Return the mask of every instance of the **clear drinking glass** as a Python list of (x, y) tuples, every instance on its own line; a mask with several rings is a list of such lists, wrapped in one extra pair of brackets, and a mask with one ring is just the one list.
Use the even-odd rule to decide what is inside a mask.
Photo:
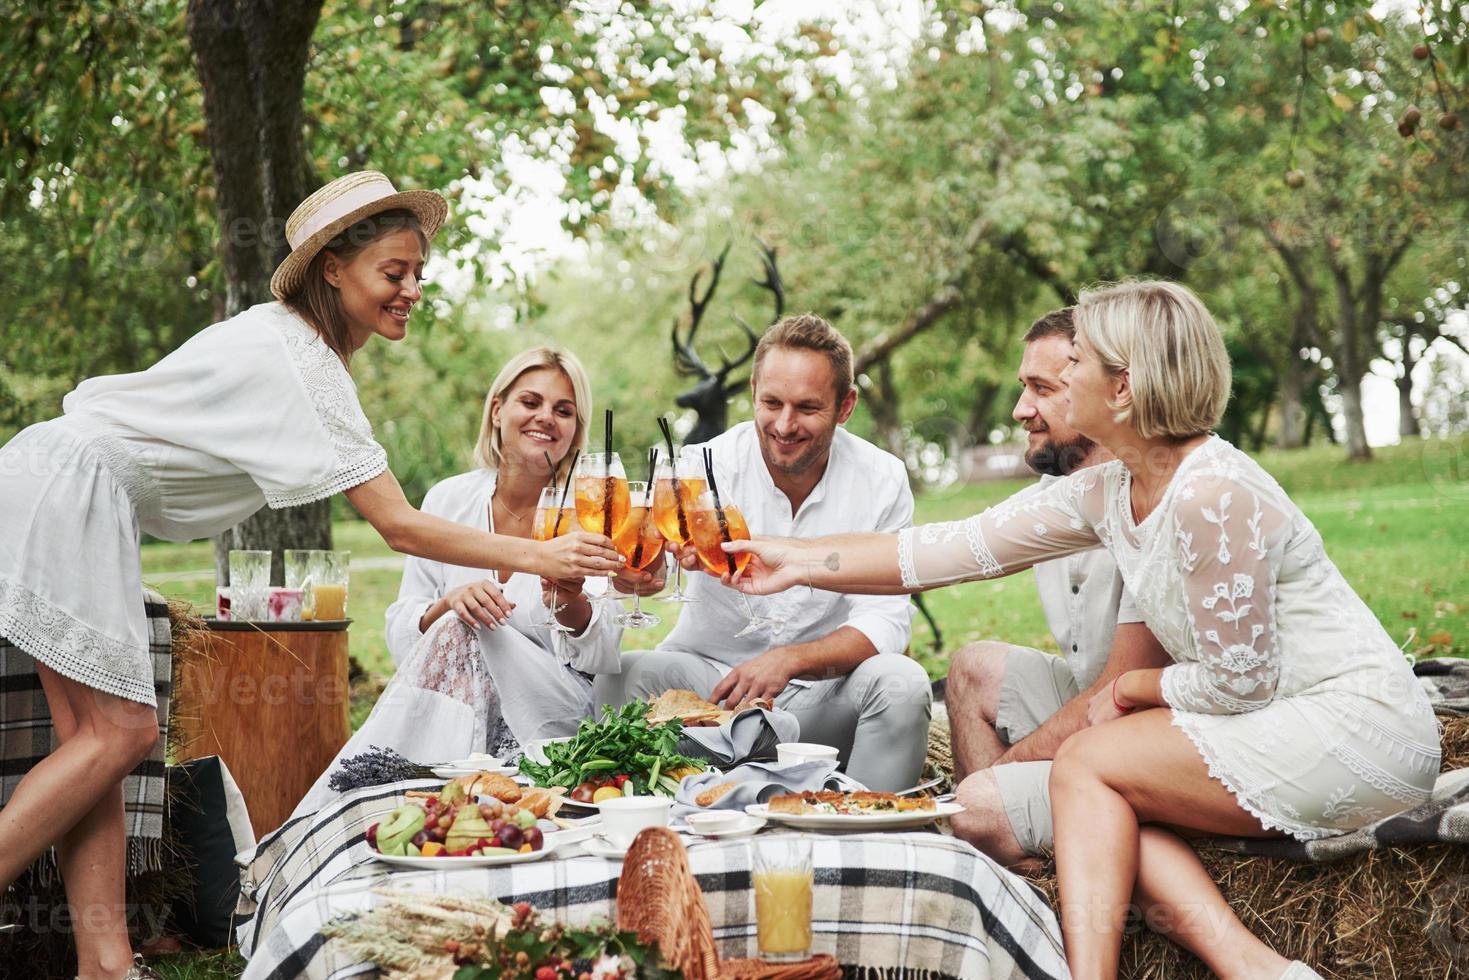
[[(671, 461), (661, 453), (655, 471), (654, 502), (654, 517), (664, 538), (673, 544), (682, 545), (689, 543), (689, 526), (695, 501), (708, 487), (702, 474), (702, 460), (694, 453), (685, 452)], [(699, 601), (682, 590), (682, 566), (675, 560), (675, 587), (671, 594), (660, 598), (664, 601), (690, 603)]]
[(811, 837), (793, 834), (777, 834), (755, 838), (753, 844), (753, 884), (755, 896), (758, 951), (761, 959), (772, 962), (794, 962), (807, 959), (810, 955), (812, 939), (813, 867)]
[[(647, 484), (640, 481), (629, 483), (631, 502), (628, 517), (614, 537), (614, 544), (630, 570), (645, 570), (662, 554), (664, 541), (653, 515), (651, 490)], [(624, 612), (617, 615), (613, 621), (618, 625), (633, 628), (644, 628), (658, 625), (662, 619), (641, 610), (641, 595), (634, 592), (634, 610), (630, 613)]]
[[(689, 524), (690, 536), (700, 560), (709, 571), (715, 575), (734, 574), (747, 566), (752, 556), (746, 552), (734, 554), (726, 553), (721, 546), (725, 542), (750, 539), (750, 531), (737, 505), (722, 499), (717, 507), (713, 493), (703, 492), (696, 499)], [(785, 628), (784, 620), (756, 614), (747, 595), (740, 592), (749, 621), (735, 636), (743, 636), (758, 630), (765, 629), (777, 637)]]
[(350, 551), (318, 551), (311, 572), (314, 614), (317, 620), (341, 620), (346, 618), (347, 611)]
[(228, 558), (231, 604), (231, 619), (242, 621), (264, 621), (267, 617), (267, 604), (271, 556), (271, 551), (255, 550), (230, 550)]
[[(543, 489), (539, 497), (532, 528), (532, 539), (539, 541), (546, 541), (570, 532), (576, 529), (577, 517), (575, 508), (571, 506), (562, 507), (563, 490), (553, 485)], [(571, 633), (572, 629), (560, 623), (555, 617), (561, 607), (548, 605), (545, 620), (532, 625), (560, 632)]]

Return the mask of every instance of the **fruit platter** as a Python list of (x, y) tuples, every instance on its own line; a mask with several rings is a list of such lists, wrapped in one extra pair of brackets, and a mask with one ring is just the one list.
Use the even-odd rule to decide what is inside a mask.
[(448, 861), (475, 864), (506, 864), (541, 859), (554, 848), (555, 830), (548, 835), (540, 826), (541, 819), (553, 818), (563, 799), (562, 791), (522, 787), (504, 774), (486, 771), (450, 780), (437, 792), (410, 791), (406, 800), (381, 821), (368, 827), (364, 838), (374, 858), (389, 864), (411, 867), (437, 867)]

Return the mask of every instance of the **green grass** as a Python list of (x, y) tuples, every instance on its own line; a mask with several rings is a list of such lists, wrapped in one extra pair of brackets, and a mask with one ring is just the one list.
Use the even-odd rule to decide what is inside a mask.
[[(1399, 644), (1417, 656), (1469, 655), (1469, 465), (1468, 439), (1416, 442), (1380, 450), (1371, 463), (1347, 464), (1338, 448), (1324, 445), (1290, 453), (1271, 451), (1258, 457), (1320, 529), (1329, 554)], [(917, 619), (912, 650), (933, 677), (945, 674), (949, 654), (967, 641), (997, 637), (1043, 649), (1055, 649), (1037, 600), (1033, 576), (1022, 574), (1007, 579), (967, 584), (930, 593), (925, 598), (943, 630), (944, 650), (933, 652), (931, 631)], [(354, 570), (350, 598), (352, 655), (371, 677), (354, 692), (353, 725), (360, 724), (392, 666), (383, 641), (383, 612), (398, 594), (397, 570)], [(144, 579), (165, 593), (212, 607), (213, 577), (182, 581), (178, 573), (212, 568), (209, 544), (150, 544), (143, 549)], [(1027, 483), (1019, 481), (965, 486), (919, 497), (916, 518), (921, 522), (959, 518), (1005, 498)], [(169, 956), (157, 966), (169, 980), (213, 980), (238, 975), (243, 964), (233, 952)], [(336, 547), (352, 550), (354, 562), (393, 557), (369, 526), (357, 520), (335, 525)], [(670, 630), (679, 608), (656, 602), (647, 604), (665, 618), (660, 627), (625, 634), (627, 649), (653, 647)]]

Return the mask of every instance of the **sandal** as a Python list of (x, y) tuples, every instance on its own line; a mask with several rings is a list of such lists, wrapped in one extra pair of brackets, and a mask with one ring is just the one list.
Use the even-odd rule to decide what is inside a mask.
[(121, 980), (163, 980), (162, 976), (146, 965), (141, 954), (134, 954), (133, 964), (126, 973), (122, 976)]

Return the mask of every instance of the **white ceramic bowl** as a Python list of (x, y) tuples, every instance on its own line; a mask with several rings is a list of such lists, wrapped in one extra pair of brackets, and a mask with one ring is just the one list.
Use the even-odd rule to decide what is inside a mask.
[(699, 834), (715, 834), (728, 832), (742, 826), (746, 821), (746, 816), (741, 810), (710, 810), (689, 814), (685, 819), (690, 829)]
[(836, 763), (839, 757), (839, 752), (837, 748), (817, 743), (795, 742), (777, 744), (777, 761), (782, 764), (812, 761), (829, 761)]
[(649, 827), (668, 826), (673, 800), (663, 796), (641, 795), (606, 800), (598, 806), (602, 824), (602, 835), (617, 847), (627, 848), (640, 831)]

